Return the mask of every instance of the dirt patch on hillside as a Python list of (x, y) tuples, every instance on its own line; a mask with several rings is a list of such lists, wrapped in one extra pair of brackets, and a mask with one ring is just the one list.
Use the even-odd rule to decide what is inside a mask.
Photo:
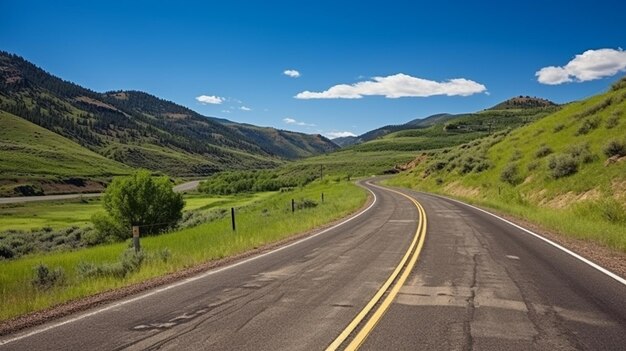
[(428, 155), (424, 153), (422, 153), (417, 157), (413, 160), (403, 165), (399, 165), (395, 168), (403, 171), (412, 169), (416, 167), (418, 165), (428, 160)]
[(571, 204), (582, 201), (591, 200), (596, 200), (600, 199), (602, 195), (600, 191), (596, 188), (587, 191), (582, 193), (575, 193), (571, 191), (561, 195), (557, 195), (557, 196), (551, 199), (545, 199), (540, 201), (539, 205), (548, 207), (556, 209), (561, 209), (569, 207)]
[(459, 181), (454, 181), (444, 187), (444, 191), (450, 194), (461, 197), (472, 198), (477, 198), (480, 194), (480, 189), (473, 187), (468, 187), (461, 185)]
[(626, 202), (626, 180), (613, 180), (611, 184), (611, 188), (613, 195), (614, 198), (619, 201), (623, 203)]
[(189, 117), (189, 115), (180, 113), (165, 113), (162, 115), (168, 118), (176, 120), (180, 120), (185, 119)]
[(119, 112), (119, 110), (113, 106), (105, 103), (101, 101), (97, 100), (84, 96), (80, 96), (75, 98), (74, 99), (74, 100), (82, 102), (96, 106), (108, 109)]

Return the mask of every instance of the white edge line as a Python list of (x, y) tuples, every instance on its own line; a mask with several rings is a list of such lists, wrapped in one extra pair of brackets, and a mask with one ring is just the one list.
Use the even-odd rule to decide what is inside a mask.
[(512, 222), (499, 216), (475, 206), (465, 203), (461, 201), (437, 194), (425, 193), (429, 195), (449, 200), (485, 213), (519, 229), (533, 236), (574, 257), (603, 273), (614, 279), (618, 282), (626, 286), (626, 280), (618, 275), (591, 261), (568, 249), (536, 233)]
[(5, 340), (0, 340), (0, 346), (8, 344), (68, 324), (90, 317), (115, 308), (146, 298), (157, 294), (209, 276), (244, 264), (275, 253), (299, 244), (328, 232), (359, 217), (371, 209), (377, 201), (377, 197), (375, 193), (366, 187), (363, 187), (373, 195), (374, 199), (368, 207), (357, 214), (333, 226), (314, 234), (275, 249), (232, 264), (224, 267), (209, 271), (160, 288), (136, 297), (118, 302), (88, 313), (54, 324)]

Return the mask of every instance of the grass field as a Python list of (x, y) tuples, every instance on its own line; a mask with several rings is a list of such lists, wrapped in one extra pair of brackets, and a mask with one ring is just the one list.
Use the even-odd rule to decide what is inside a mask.
[[(196, 227), (162, 235), (142, 239), (142, 247), (147, 257), (141, 269), (122, 278), (110, 276), (83, 277), (77, 272), (79, 264), (114, 264), (128, 247), (128, 243), (105, 245), (69, 252), (34, 255), (11, 261), (0, 261), (0, 321), (39, 310), (70, 300), (95, 294), (110, 289), (127, 285), (213, 260), (237, 254), (314, 228), (347, 215), (362, 206), (366, 198), (365, 191), (353, 184), (345, 181), (337, 183), (327, 180), (322, 183), (316, 182), (304, 188), (282, 193), (263, 194), (261, 199), (237, 210), (237, 232), (233, 233), (230, 227), (230, 218), (226, 217)], [(34, 266), (44, 264), (52, 270), (62, 268), (64, 275), (63, 282), (47, 290), (39, 289), (31, 283), (34, 275)], [(318, 206), (301, 209), (291, 214), (290, 202), (293, 197), (299, 204), (304, 199), (317, 201)], [(325, 203), (319, 203), (322, 191), (325, 196)], [(193, 205), (199, 205), (199, 200), (193, 200)], [(166, 252), (170, 253), (166, 257), (160, 253)]]
[[(0, 205), (0, 232), (8, 230), (29, 230), (47, 227), (57, 229), (75, 226), (81, 227), (89, 224), (92, 215), (103, 210), (101, 200), (97, 198), (86, 198), (58, 201), (52, 201), (34, 202)], [(257, 194), (243, 194), (231, 196), (185, 195), (185, 210), (200, 210), (228, 206), (244, 206), (250, 203), (267, 197), (270, 193), (259, 193)]]
[(110, 160), (44, 128), (0, 110), (0, 179), (20, 177), (41, 176), (51, 175), (77, 177), (83, 176), (88, 177), (98, 177), (125, 174), (130, 173), (130, 168), (120, 163)]

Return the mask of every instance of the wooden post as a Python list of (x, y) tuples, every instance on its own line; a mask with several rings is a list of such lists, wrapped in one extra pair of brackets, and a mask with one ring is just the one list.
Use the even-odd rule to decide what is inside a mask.
[(235, 209), (233, 208), (231, 208), (231, 214), (232, 230), (235, 231), (236, 231), (236, 227), (235, 214)]
[(321, 202), (324, 203), (324, 194), (322, 191), (321, 196)]
[(295, 202), (293, 198), (291, 201), (292, 214), (294, 211), (295, 213)]
[(140, 250), (140, 231), (139, 226), (132, 226), (133, 245), (134, 247), (135, 252), (138, 253)]

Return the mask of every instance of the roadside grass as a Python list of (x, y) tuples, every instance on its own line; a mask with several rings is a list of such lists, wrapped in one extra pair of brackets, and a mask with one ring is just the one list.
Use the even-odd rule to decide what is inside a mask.
[(626, 222), (621, 221), (613, 222), (607, 220), (603, 214), (607, 212), (607, 204), (603, 204), (601, 201), (584, 203), (570, 208), (558, 209), (541, 207), (525, 202), (517, 192), (505, 191), (499, 196), (494, 194), (489, 198), (478, 198), (451, 194), (436, 187), (424, 186), (417, 183), (409, 182), (405, 178), (399, 177), (385, 181), (386, 185), (404, 187), (443, 195), (463, 201), (467, 203), (499, 211), (536, 224), (546, 229), (562, 235), (584, 240), (593, 241), (605, 246), (626, 253)]
[[(103, 210), (101, 200), (97, 198), (79, 198), (70, 200), (33, 202), (0, 205), (0, 232), (10, 230), (33, 230), (48, 227), (54, 229), (60, 229), (74, 226), (81, 227), (91, 224), (90, 220), (92, 215)], [(259, 193), (255, 194), (243, 194), (232, 196), (211, 196), (204, 194), (185, 195), (185, 211), (209, 209), (222, 206), (242, 206), (267, 197), (270, 193)]]
[[(33, 255), (10, 261), (0, 261), (0, 320), (5, 320), (31, 312), (38, 311), (71, 300), (139, 282), (209, 261), (235, 255), (315, 228), (348, 215), (364, 204), (367, 196), (364, 190), (349, 182), (324, 180), (315, 182), (305, 187), (282, 193), (261, 194), (255, 199), (242, 200), (236, 211), (237, 231), (232, 232), (229, 216), (191, 228), (157, 236), (143, 238), (141, 242), (142, 248), (147, 257), (140, 269), (121, 278), (109, 276), (82, 277), (77, 270), (79, 264), (114, 264), (129, 246), (129, 242), (98, 246), (75, 251)], [(45, 291), (32, 284), (34, 268), (42, 263), (51, 270), (62, 269), (64, 273), (64, 282)], [(306, 199), (317, 202), (317, 206), (291, 212), (291, 198), (299, 203)], [(323, 191), (325, 199), (324, 203), (319, 202)], [(169, 252), (166, 256), (159, 254), (165, 251)]]

